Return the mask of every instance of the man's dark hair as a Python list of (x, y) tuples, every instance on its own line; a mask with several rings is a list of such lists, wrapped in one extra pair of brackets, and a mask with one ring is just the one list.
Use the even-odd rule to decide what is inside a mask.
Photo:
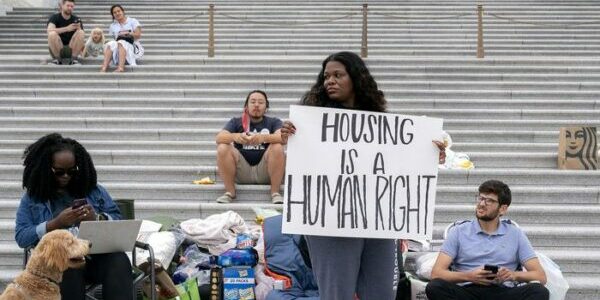
[(339, 52), (329, 55), (322, 63), (322, 68), (319, 73), (316, 82), (306, 94), (302, 97), (301, 104), (306, 105), (313, 106), (330, 107), (334, 101), (330, 99), (324, 86), (324, 74), (325, 68), (328, 62), (335, 61), (343, 64), (353, 83), (353, 90), (355, 94), (355, 109), (378, 112), (386, 112), (386, 102), (383, 92), (379, 90), (377, 84), (371, 75), (365, 63), (359, 56), (352, 52)]
[(249, 99), (251, 95), (255, 93), (259, 93), (263, 95), (266, 101), (266, 108), (269, 108), (269, 101), (267, 95), (264, 91), (260, 90), (254, 90), (250, 92), (249, 92), (246, 98), (244, 106), (245, 107), (249, 106), (248, 105)]
[(62, 3), (66, 2), (70, 2), (75, 3), (75, 0), (62, 0)]
[(124, 14), (125, 12), (125, 11), (123, 7), (121, 5), (117, 4), (116, 5), (112, 5), (110, 9), (110, 13), (113, 20), (114, 20), (113, 9), (117, 7), (121, 9), (123, 12)]
[(505, 205), (510, 206), (511, 202), (511, 191), (509, 187), (504, 183), (498, 180), (489, 180), (482, 183), (479, 187), (479, 193), (492, 193), (498, 196), (498, 200), (500, 205)]
[(71, 179), (66, 189), (71, 197), (78, 198), (82, 198), (89, 194), (97, 185), (97, 174), (92, 160), (89, 154), (83, 146), (75, 140), (68, 138), (63, 138), (59, 133), (52, 133), (41, 138), (26, 148), (23, 155), (24, 160), (23, 185), (29, 195), (39, 201), (44, 201), (57, 198), (57, 191), (58, 187), (55, 176), (52, 170), (53, 156), (56, 152), (69, 151), (73, 153), (75, 157), (75, 163), (78, 171)]

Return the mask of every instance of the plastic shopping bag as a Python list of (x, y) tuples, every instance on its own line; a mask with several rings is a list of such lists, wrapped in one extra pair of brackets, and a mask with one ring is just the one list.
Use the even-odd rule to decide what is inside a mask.
[(569, 284), (563, 276), (559, 266), (544, 254), (539, 252), (536, 252), (539, 260), (546, 274), (547, 280), (545, 287), (549, 290), (550, 294), (550, 300), (564, 300), (567, 292), (569, 288)]

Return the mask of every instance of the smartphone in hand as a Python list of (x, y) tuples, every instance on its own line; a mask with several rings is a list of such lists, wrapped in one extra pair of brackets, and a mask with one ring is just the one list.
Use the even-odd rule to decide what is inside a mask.
[(492, 273), (493, 274), (497, 274), (499, 267), (498, 265), (486, 265), (488, 264), (484, 265), (484, 270), (491, 271)]
[(87, 204), (87, 200), (84, 198), (80, 198), (82, 199), (76, 199), (73, 201), (71, 206), (73, 210), (81, 207)]

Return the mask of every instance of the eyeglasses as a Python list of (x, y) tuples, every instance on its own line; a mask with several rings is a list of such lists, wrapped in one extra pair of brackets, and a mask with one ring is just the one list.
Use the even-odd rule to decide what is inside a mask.
[(64, 176), (66, 174), (71, 177), (72, 177), (78, 173), (78, 167), (74, 167), (67, 170), (61, 169), (56, 170), (58, 169), (51, 168), (55, 176), (60, 177)]
[(485, 205), (488, 206), (499, 202), (498, 200), (477, 195), (476, 198), (476, 203), (481, 203), (479, 202), (484, 201)]

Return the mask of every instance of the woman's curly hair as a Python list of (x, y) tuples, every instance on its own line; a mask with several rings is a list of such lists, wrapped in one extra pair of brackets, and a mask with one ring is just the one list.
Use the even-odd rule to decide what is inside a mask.
[(328, 62), (335, 61), (343, 64), (352, 81), (355, 98), (355, 105), (354, 109), (377, 112), (385, 112), (387, 103), (383, 92), (379, 90), (377, 84), (372, 76), (363, 60), (357, 54), (350, 52), (340, 52), (329, 55), (322, 63), (322, 68), (318, 75), (316, 83), (311, 88), (302, 98), (301, 105), (328, 107), (335, 106), (336, 101), (329, 98), (324, 85), (324, 71)]
[(71, 179), (66, 189), (72, 197), (81, 198), (89, 194), (97, 186), (97, 174), (91, 157), (84, 147), (79, 143), (72, 139), (63, 137), (57, 133), (52, 133), (41, 138), (26, 148), (23, 155), (23, 163), (24, 167), (23, 178), (23, 186), (29, 195), (38, 201), (45, 201), (57, 198), (57, 193), (58, 187), (55, 176), (52, 170), (53, 160), (53, 155), (58, 152), (65, 151), (69, 151), (73, 153), (75, 157), (75, 161), (78, 171)]

